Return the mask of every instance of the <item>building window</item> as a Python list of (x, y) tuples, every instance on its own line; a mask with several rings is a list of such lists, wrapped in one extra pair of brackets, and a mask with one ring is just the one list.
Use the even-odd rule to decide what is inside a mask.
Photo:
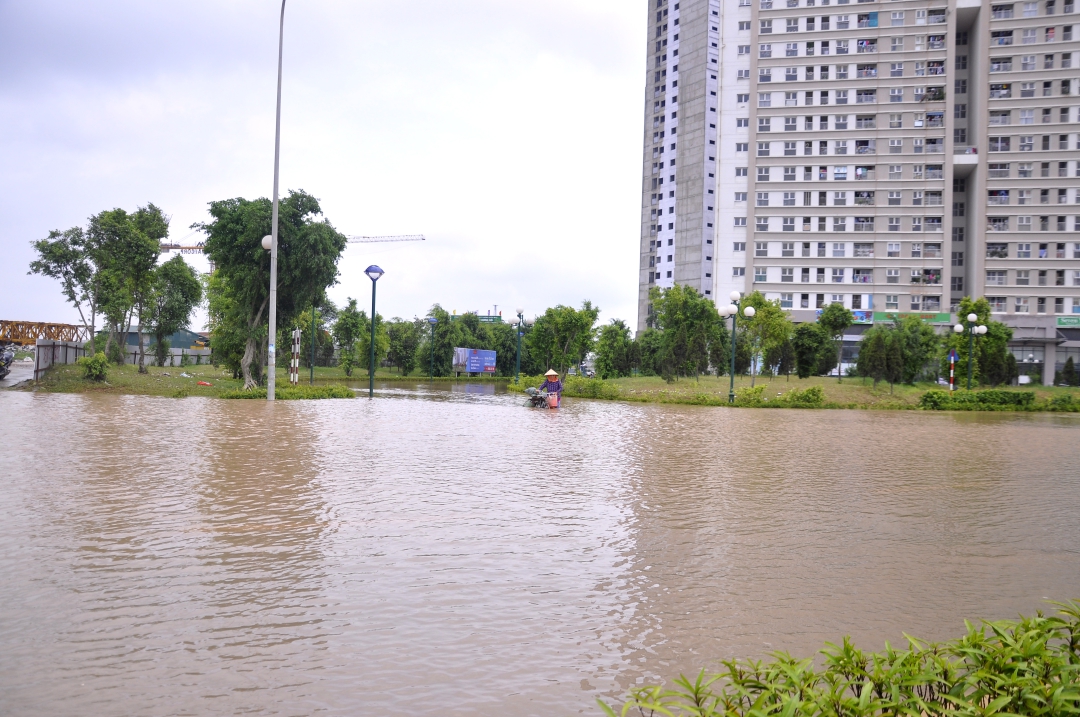
[(768, 257), (768, 246), (767, 242), (755, 242), (755, 257)]
[(758, 283), (767, 281), (767, 269), (763, 267), (755, 267), (754, 282)]

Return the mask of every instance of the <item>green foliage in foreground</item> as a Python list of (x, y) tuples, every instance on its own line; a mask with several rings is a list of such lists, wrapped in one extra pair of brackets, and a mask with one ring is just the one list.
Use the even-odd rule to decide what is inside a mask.
[[(353, 398), (357, 394), (346, 386), (338, 385), (310, 386), (299, 385), (295, 386), (277, 387), (275, 391), (275, 398), (281, 400), (308, 399)], [(235, 390), (221, 393), (220, 397), (226, 399), (267, 399), (267, 388), (256, 388), (249, 390)]]
[(110, 362), (107, 358), (104, 352), (99, 351), (92, 356), (85, 356), (77, 359), (77, 364), (83, 368), (84, 378), (95, 381), (105, 381), (107, 377)]
[(681, 675), (671, 690), (658, 685), (634, 688), (619, 713), (600, 701), (606, 714), (681, 717), (802, 717), (939, 716), (957, 717), (1001, 715), (1060, 716), (1080, 713), (1080, 602), (1056, 603), (1063, 609), (1056, 617), (1023, 617), (1015, 621), (984, 622), (980, 627), (968, 622), (965, 636), (943, 644), (925, 643), (909, 637), (907, 649), (895, 649), (887, 644), (881, 653), (863, 653), (846, 638), (841, 645), (828, 644), (822, 652), (825, 664), (818, 668), (812, 659), (799, 660), (785, 653), (775, 653), (771, 662), (747, 660), (724, 661), (724, 672), (710, 677), (703, 672), (693, 681)]
[(1045, 401), (1037, 401), (1034, 391), (1011, 391), (991, 389), (979, 391), (960, 390), (952, 393), (942, 390), (929, 391), (920, 398), (919, 408), (930, 410), (997, 411), (1029, 411), (1080, 412), (1080, 402), (1074, 400), (1072, 395), (1062, 394)]

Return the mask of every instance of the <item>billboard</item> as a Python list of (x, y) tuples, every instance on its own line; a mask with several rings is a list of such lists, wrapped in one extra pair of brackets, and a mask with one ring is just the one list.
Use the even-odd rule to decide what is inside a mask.
[(496, 369), (496, 351), (464, 348), (454, 348), (453, 370), (461, 372), (476, 373), (494, 373)]

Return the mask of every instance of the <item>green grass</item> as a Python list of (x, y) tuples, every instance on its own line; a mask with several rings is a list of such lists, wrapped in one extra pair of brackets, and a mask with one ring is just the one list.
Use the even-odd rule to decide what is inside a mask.
[[(919, 383), (913, 386), (898, 384), (890, 388), (887, 383), (881, 383), (875, 388), (871, 380), (846, 377), (839, 383), (835, 377), (757, 377), (753, 391), (749, 376), (735, 376), (736, 405), (774, 407), (809, 407), (893, 410), (914, 410), (920, 408), (920, 401), (926, 392), (943, 388), (934, 383)], [(647, 403), (722, 406), (728, 406), (729, 377), (702, 376), (697, 379), (684, 378), (669, 384), (659, 377), (636, 377), (605, 380), (567, 377), (564, 396)], [(1035, 406), (1047, 406), (1052, 400), (1080, 402), (1080, 388), (1025, 386), (1022, 390), (1035, 392)], [(510, 390), (519, 391), (529, 386), (538, 386), (544, 377), (523, 377), (519, 385), (509, 385)], [(816, 387), (822, 392), (821, 400), (806, 400), (806, 391)]]
[[(916, 410), (925, 393), (942, 389), (935, 383), (921, 383), (913, 386), (880, 384), (875, 388), (870, 380), (846, 377), (841, 384), (833, 377), (757, 377), (755, 391), (749, 393), (751, 377), (737, 376), (734, 381), (738, 405), (773, 407), (810, 407), (891, 410)], [(51, 367), (39, 384), (15, 389), (67, 393), (93, 393), (150, 395), (172, 397), (197, 396), (217, 397), (242, 389), (242, 380), (233, 379), (226, 370), (208, 365), (163, 368), (149, 367), (149, 374), (138, 374), (136, 366), (112, 366), (105, 383), (84, 380), (81, 367), (72, 365)], [(659, 377), (636, 377), (608, 380), (568, 377), (565, 396), (633, 402), (715, 406), (728, 406), (729, 377), (703, 376), (697, 379), (685, 378), (669, 384)], [(1025, 386), (1020, 390), (1035, 393), (1034, 406), (1017, 410), (1073, 410), (1070, 406), (1080, 407), (1080, 388)], [(357, 371), (349, 379), (340, 368), (316, 367), (314, 388), (367, 384), (367, 371)], [(435, 377), (434, 381), (443, 383), (488, 381), (507, 384), (512, 392), (542, 383), (543, 377), (524, 377), (516, 387), (509, 379), (484, 376), (471, 378)], [(395, 370), (379, 369), (375, 379), (384, 382), (427, 383), (428, 377), (420, 373), (405, 377)], [(277, 395), (289, 387), (287, 369), (277, 369)], [(820, 387), (821, 401), (807, 400), (806, 390)], [(944, 409), (979, 410), (970, 404), (940, 407)], [(307, 388), (308, 374), (302, 370), (299, 388)], [(1015, 410), (1009, 406), (998, 406), (993, 410)], [(210, 386), (197, 386), (199, 380), (214, 384)], [(977, 395), (989, 389), (972, 392)]]
[[(356, 394), (353, 390), (345, 386), (335, 385), (311, 386), (307, 385), (291, 386), (275, 387), (275, 398), (282, 400), (317, 399), (348, 398), (355, 398)], [(267, 388), (257, 388), (249, 390), (240, 389), (222, 392), (219, 396), (224, 399), (265, 399), (267, 395)]]

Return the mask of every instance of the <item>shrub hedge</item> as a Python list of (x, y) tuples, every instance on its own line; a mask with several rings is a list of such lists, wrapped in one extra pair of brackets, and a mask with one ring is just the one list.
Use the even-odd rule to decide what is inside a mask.
[(600, 704), (607, 715), (666, 715), (670, 717), (924, 717), (961, 717), (1018, 715), (1044, 717), (1072, 715), (1080, 713), (1080, 602), (1056, 603), (1061, 609), (1056, 617), (1023, 617), (1015, 621), (985, 622), (978, 626), (968, 623), (966, 636), (943, 644), (926, 643), (909, 637), (907, 649), (895, 649), (887, 644), (883, 651), (864, 653), (845, 638), (840, 646), (827, 642), (821, 667), (811, 659), (796, 659), (785, 653), (774, 653), (772, 661), (735, 660), (723, 662), (724, 671), (709, 677), (702, 671), (693, 682), (682, 675), (671, 689), (656, 685), (632, 689), (619, 714), (601, 700)]
[(1035, 393), (1031, 391), (1009, 391), (996, 389), (970, 391), (962, 390), (951, 393), (941, 390), (932, 390), (927, 392), (920, 398), (919, 408), (930, 410), (997, 411), (1048, 411), (1071, 412), (1080, 411), (1080, 403), (1074, 401), (1072, 395), (1064, 394), (1045, 401), (1037, 401)]

